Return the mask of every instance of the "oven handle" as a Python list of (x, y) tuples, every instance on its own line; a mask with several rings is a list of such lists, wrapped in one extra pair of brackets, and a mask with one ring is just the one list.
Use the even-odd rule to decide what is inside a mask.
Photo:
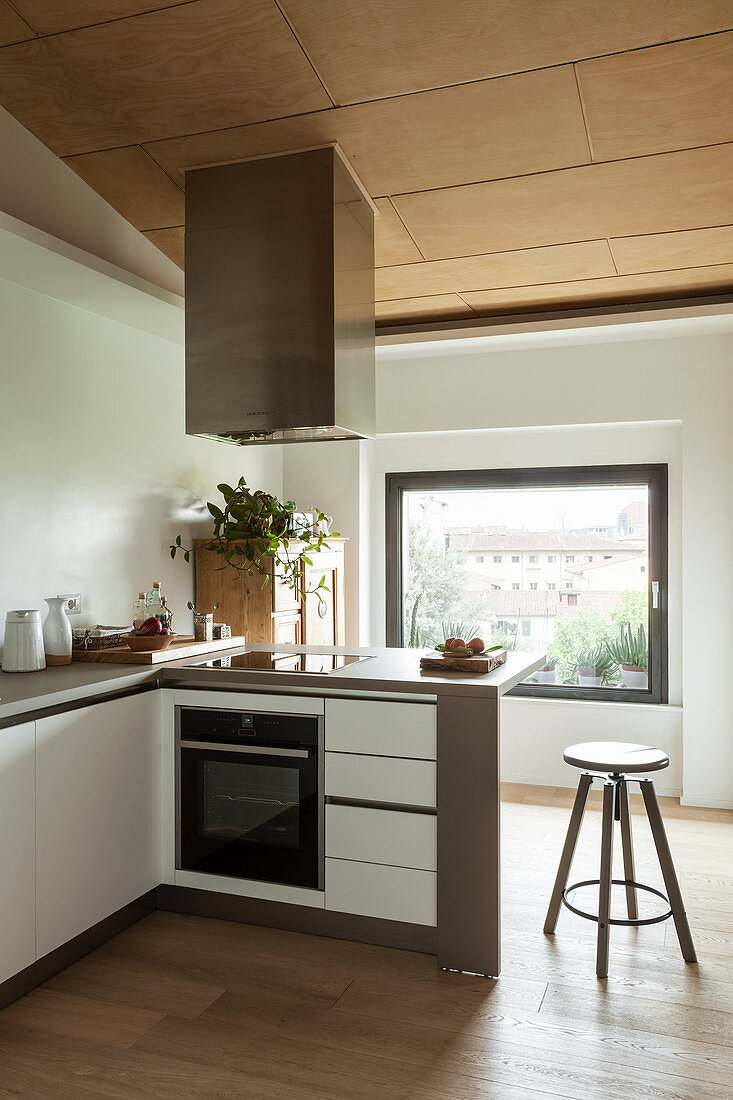
[(179, 743), (182, 749), (189, 748), (217, 752), (229, 752), (253, 755), (265, 755), (295, 758), (308, 758), (311, 754), (311, 749), (289, 749), (266, 746), (244, 745), (228, 745), (215, 743), (183, 740)]

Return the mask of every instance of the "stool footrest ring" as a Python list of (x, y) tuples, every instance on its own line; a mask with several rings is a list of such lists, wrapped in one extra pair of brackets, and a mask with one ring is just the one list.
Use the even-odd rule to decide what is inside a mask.
[[(609, 925), (626, 926), (645, 926), (660, 923), (672, 916), (672, 911), (668, 897), (660, 891), (647, 885), (631, 880), (611, 879), (612, 885), (628, 887), (630, 886), (654, 895), (660, 898), (670, 907), (667, 912), (655, 917), (630, 919), (609, 918)], [(579, 909), (568, 901), (567, 895), (583, 887), (600, 885), (600, 879), (579, 881), (566, 887), (563, 891), (561, 900), (564, 906), (576, 915), (598, 923), (598, 916)]]

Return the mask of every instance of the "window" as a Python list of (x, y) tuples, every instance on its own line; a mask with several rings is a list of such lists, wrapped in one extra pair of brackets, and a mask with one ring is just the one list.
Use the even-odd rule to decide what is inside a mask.
[(523, 637), (527, 637), (531, 636), (531, 621), (524, 620), (521, 624), (521, 632)]
[(537, 555), (530, 555), (529, 559), (530, 563), (537, 563), (538, 557), (537, 559)]
[(556, 561), (556, 556), (554, 555), (548, 555), (547, 558), (547, 562), (550, 563), (555, 563)]
[(501, 563), (503, 559), (501, 555), (494, 555), (493, 558), (493, 562), (496, 563)]
[[(444, 639), (445, 624), (460, 622), (490, 643), (548, 655), (556, 660), (556, 681), (552, 684), (534, 682), (532, 677), (512, 691), (516, 694), (550, 698), (600, 699), (621, 702), (667, 702), (667, 468), (660, 464), (403, 474), (387, 474), (387, 643), (431, 645)], [(489, 540), (505, 537), (513, 565), (539, 556), (531, 546), (552, 545), (556, 550), (542, 555), (570, 565), (579, 563), (577, 578), (569, 569), (552, 584), (536, 573), (538, 583), (508, 579), (500, 589), (496, 578), (472, 569), (471, 543), (483, 532)], [(626, 623), (641, 640), (638, 662), (647, 667), (646, 687), (634, 686), (622, 669), (624, 652), (632, 653)], [(592, 658), (597, 669), (595, 686), (580, 685), (577, 669)], [(652, 586), (660, 595), (652, 607)]]
[(475, 559), (476, 563), (483, 563), (484, 561), (484, 555), (477, 555)]

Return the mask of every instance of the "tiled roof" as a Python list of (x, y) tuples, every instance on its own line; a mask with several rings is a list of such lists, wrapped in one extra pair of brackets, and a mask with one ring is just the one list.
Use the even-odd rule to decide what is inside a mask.
[(568, 604), (566, 599), (561, 600), (561, 596), (567, 596), (567, 590), (505, 590), (485, 590), (472, 593), (484, 602), (490, 614), (499, 619), (507, 618), (547, 616), (552, 617), (573, 614), (583, 608), (592, 608), (599, 611), (605, 611), (614, 606), (620, 599), (618, 591), (577, 592), (577, 604)]
[(580, 534), (576, 532), (551, 531), (547, 532), (508, 532), (504, 534), (488, 534), (474, 531), (469, 534), (453, 533), (449, 527), (446, 531), (450, 549), (455, 551), (496, 553), (518, 551), (534, 551), (561, 552), (636, 549), (622, 540), (594, 534)]

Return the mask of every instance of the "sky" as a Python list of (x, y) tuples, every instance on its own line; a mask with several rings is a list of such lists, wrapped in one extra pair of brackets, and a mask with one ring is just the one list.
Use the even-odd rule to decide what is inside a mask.
[(411, 493), (410, 496), (430, 496), (447, 502), (446, 526), (480, 526), (503, 525), (510, 529), (523, 530), (557, 530), (581, 528), (592, 526), (614, 526), (619, 512), (632, 501), (647, 501), (647, 490), (634, 485), (628, 488), (560, 490), (486, 490), (474, 492), (462, 491), (427, 494)]

